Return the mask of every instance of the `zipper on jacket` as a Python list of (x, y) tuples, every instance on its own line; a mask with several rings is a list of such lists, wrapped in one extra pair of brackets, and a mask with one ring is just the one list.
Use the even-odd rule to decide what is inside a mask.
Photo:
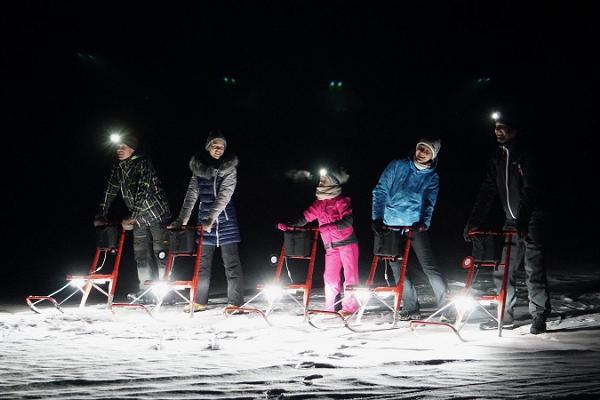
[(510, 154), (508, 149), (506, 146), (502, 146), (506, 152), (506, 157), (505, 178), (505, 186), (506, 190), (507, 206), (512, 218), (516, 220), (516, 218), (511, 208), (510, 203), (509, 187), (508, 182), (508, 174), (510, 159)]
[(216, 247), (219, 247), (219, 224), (218, 219), (217, 217), (216, 224), (215, 232), (216, 236)]
[[(218, 214), (215, 221), (216, 225), (215, 231), (216, 237), (216, 247), (219, 247), (219, 229)], [(213, 191), (215, 199), (214, 201), (216, 202), (217, 198), (216, 183), (218, 175), (218, 170), (217, 168), (213, 182)]]

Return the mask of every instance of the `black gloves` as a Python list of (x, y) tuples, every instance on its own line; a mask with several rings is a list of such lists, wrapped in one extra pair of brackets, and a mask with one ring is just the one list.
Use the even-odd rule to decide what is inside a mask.
[(98, 227), (107, 225), (108, 223), (107, 219), (104, 217), (100, 215), (96, 215), (93, 222), (94, 226), (94, 227)]
[(464, 229), (463, 233), (463, 237), (466, 243), (467, 242), (472, 242), (474, 238), (474, 236), (469, 236), (469, 232), (477, 231), (478, 229), (478, 227), (467, 224)]
[(298, 227), (302, 227), (306, 225), (307, 223), (306, 217), (302, 216), (297, 219), (293, 221), (286, 223), (287, 226)]
[(417, 222), (412, 225), (412, 227), (414, 232), (422, 232), (427, 230), (427, 228), (425, 224), (420, 222)]
[(177, 230), (181, 230), (182, 224), (181, 220), (177, 219), (174, 219), (167, 227), (168, 229)]
[(518, 218), (516, 221), (516, 226), (519, 236), (519, 237), (523, 238), (527, 237), (529, 229), (529, 223), (528, 219)]
[(128, 219), (123, 219), (121, 224), (124, 230), (128, 231), (133, 230), (137, 222), (135, 219), (136, 218), (126, 218)]
[(382, 219), (374, 219), (376, 220), (372, 220), (371, 226), (373, 231), (378, 234), (382, 232), (384, 224)]

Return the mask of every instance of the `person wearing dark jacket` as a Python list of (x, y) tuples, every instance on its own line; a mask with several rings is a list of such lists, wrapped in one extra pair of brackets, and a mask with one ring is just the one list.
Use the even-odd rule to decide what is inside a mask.
[[(511, 329), (513, 325), (516, 297), (515, 286), (517, 269), (524, 262), (529, 299), (529, 311), (533, 319), (530, 330), (532, 334), (538, 334), (546, 331), (546, 318), (550, 311), (550, 307), (545, 268), (542, 257), (542, 225), (544, 218), (539, 167), (531, 148), (520, 136), (521, 123), (516, 114), (496, 113), (491, 115), (495, 122), (495, 136), (499, 146), (490, 159), (488, 169), (464, 231), (466, 241), (470, 239), (468, 233), (478, 230), (485, 221), (493, 201), (499, 197), (506, 217), (503, 230), (517, 231), (518, 235), (511, 249), (510, 267), (506, 295), (506, 306), (503, 324), (504, 329)], [(494, 272), (495, 285), (499, 289), (502, 283), (503, 269)], [(480, 325), (481, 329), (497, 329), (498, 325), (494, 319)]]
[[(243, 293), (243, 273), (237, 244), (241, 241), (235, 208), (232, 199), (237, 182), (237, 172), (238, 158), (234, 155), (225, 153), (227, 143), (223, 133), (214, 130), (208, 136), (205, 147), (206, 152), (202, 152), (193, 156), (189, 164), (192, 174), (184, 201), (178, 217), (170, 226), (175, 227), (187, 224), (190, 218), (194, 206), (198, 201), (198, 223), (202, 225), (204, 232), (201, 264), (199, 273), (200, 277), (196, 294), (197, 300), (194, 304), (194, 312), (205, 310), (207, 306), (213, 259), (216, 249), (220, 247), (227, 280), (227, 290), (228, 302), (230, 306), (241, 306), (244, 300)], [(190, 312), (190, 307), (186, 306), (185, 311)]]
[(166, 262), (165, 258), (158, 255), (167, 250), (168, 244), (167, 234), (164, 226), (171, 219), (171, 215), (167, 198), (157, 174), (150, 159), (136, 150), (139, 148), (137, 139), (129, 134), (113, 138), (117, 143), (117, 161), (112, 168), (99, 210), (95, 218), (94, 225), (98, 226), (106, 224), (108, 211), (115, 197), (120, 193), (130, 213), (129, 217), (122, 221), (123, 227), (127, 230), (133, 230), (134, 242), (134, 257), (137, 265), (139, 284), (139, 289), (137, 293), (133, 293), (127, 296), (136, 300), (143, 291), (145, 281), (162, 277)]

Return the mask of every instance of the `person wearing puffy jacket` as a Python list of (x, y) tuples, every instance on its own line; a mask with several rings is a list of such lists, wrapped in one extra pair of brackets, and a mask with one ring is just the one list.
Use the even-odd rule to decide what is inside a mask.
[[(189, 163), (192, 174), (181, 210), (177, 219), (171, 223), (171, 228), (187, 224), (196, 203), (198, 203), (198, 223), (202, 225), (204, 231), (201, 262), (197, 292), (197, 301), (194, 305), (194, 312), (206, 310), (208, 299), (213, 260), (216, 249), (220, 247), (227, 280), (227, 293), (229, 306), (241, 306), (244, 300), (243, 295), (243, 273), (237, 244), (241, 241), (236, 214), (232, 199), (237, 182), (237, 172), (238, 158), (234, 155), (225, 153), (227, 143), (223, 134), (218, 131), (212, 131), (208, 136), (205, 147), (207, 153), (201, 152), (193, 157)], [(187, 305), (184, 311), (191, 311)]]
[[(336, 299), (342, 292), (341, 273), (342, 269), (344, 276), (343, 290), (349, 285), (359, 285), (358, 261), (359, 255), (358, 241), (353, 228), (353, 218), (350, 198), (342, 195), (342, 186), (350, 177), (344, 170), (323, 172), (316, 190), (316, 200), (304, 211), (302, 217), (297, 221), (287, 225), (302, 226), (314, 220), (318, 221), (321, 238), (326, 249), (324, 278), (325, 294), (325, 310), (330, 311), (336, 311)], [(358, 305), (353, 296), (344, 296), (341, 303), (342, 307), (339, 313), (344, 317), (348, 317), (357, 311)], [(278, 226), (280, 230), (285, 230), (288, 226), (280, 223)]]
[[(439, 187), (439, 176), (435, 171), (438, 161), (438, 156), (441, 145), (440, 139), (420, 139), (417, 144), (414, 156), (408, 158), (391, 161), (382, 174), (372, 193), (372, 211), (373, 229), (378, 233), (383, 226), (408, 226), (413, 227), (413, 235), (412, 248), (415, 253), (423, 271), (427, 277), (433, 289), (438, 308), (444, 304), (447, 287), (446, 279), (438, 267), (436, 260), (433, 253), (428, 232), (437, 198)], [(400, 319), (405, 320), (420, 319), (420, 307), (416, 291), (408, 270), (405, 278)], [(390, 265), (397, 284), (400, 274), (400, 261), (392, 261)]]

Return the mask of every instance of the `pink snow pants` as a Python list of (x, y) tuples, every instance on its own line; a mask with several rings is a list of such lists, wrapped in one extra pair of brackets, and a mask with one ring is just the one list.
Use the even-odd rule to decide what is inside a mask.
[[(343, 267), (344, 279), (344, 292), (347, 285), (359, 285), (358, 261), (359, 257), (358, 243), (354, 243), (335, 248), (330, 248), (326, 250), (324, 279), (325, 293), (325, 306), (327, 311), (335, 311), (336, 296), (341, 293), (341, 278), (340, 274)], [(342, 310), (351, 312), (355, 312), (358, 308), (358, 304), (353, 295), (345, 296), (342, 301)]]

